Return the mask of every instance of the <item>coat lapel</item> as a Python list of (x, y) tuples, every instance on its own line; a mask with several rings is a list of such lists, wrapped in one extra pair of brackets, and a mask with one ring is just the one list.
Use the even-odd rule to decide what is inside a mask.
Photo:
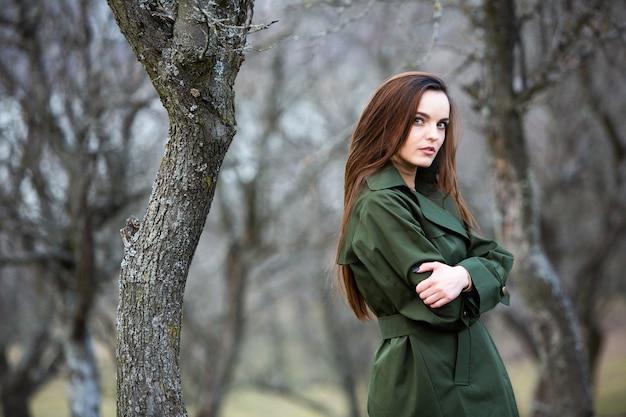
[(455, 232), (469, 239), (469, 237), (460, 219), (438, 204), (419, 193), (416, 193), (422, 213), (428, 220), (438, 225), (439, 226)]

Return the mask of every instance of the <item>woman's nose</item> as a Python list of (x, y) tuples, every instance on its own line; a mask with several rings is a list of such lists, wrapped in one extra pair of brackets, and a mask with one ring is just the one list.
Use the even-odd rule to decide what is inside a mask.
[(435, 141), (441, 138), (441, 133), (437, 126), (437, 124), (431, 124), (428, 130), (428, 140)]

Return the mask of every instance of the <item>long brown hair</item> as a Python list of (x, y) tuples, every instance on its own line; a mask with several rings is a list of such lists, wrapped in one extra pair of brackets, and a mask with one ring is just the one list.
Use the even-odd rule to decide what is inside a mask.
[[(355, 127), (346, 164), (344, 183), (344, 208), (339, 237), (339, 251), (343, 244), (352, 210), (367, 177), (387, 165), (403, 144), (407, 138), (415, 117), (415, 113), (424, 92), (429, 90), (442, 91), (447, 95), (450, 103), (450, 119), (444, 142), (436, 159), (435, 185), (453, 198), (464, 224), (468, 230), (475, 225), (475, 220), (461, 196), (458, 187), (455, 162), (460, 120), (455, 106), (449, 95), (445, 82), (437, 76), (422, 72), (408, 72), (399, 74), (387, 80), (376, 90), (363, 111)], [(352, 271), (348, 265), (338, 265), (338, 281), (347, 301), (357, 318), (364, 320), (371, 318), (371, 314), (356, 284)], [(424, 174), (427, 170), (418, 170), (417, 177)]]

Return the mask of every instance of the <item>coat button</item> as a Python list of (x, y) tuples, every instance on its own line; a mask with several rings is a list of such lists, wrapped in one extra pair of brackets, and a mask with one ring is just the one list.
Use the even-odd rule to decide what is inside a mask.
[(501, 294), (502, 296), (506, 296), (508, 295), (508, 291), (504, 285), (501, 290)]
[(462, 315), (464, 316), (462, 317), (467, 317), (468, 315), (468, 311), (465, 309), (464, 308)]

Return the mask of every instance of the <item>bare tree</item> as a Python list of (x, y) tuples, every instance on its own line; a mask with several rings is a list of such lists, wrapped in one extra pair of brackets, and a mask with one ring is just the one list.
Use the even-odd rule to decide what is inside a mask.
[[(589, 373), (583, 350), (575, 309), (569, 294), (544, 247), (541, 234), (541, 216), (537, 186), (532, 175), (529, 154), (529, 140), (525, 134), (524, 117), (530, 100), (553, 85), (574, 60), (579, 61), (591, 52), (588, 48), (592, 41), (601, 37), (597, 31), (590, 30), (601, 18), (600, 5), (589, 2), (576, 3), (573, 10), (554, 5), (563, 21), (549, 38), (560, 37), (560, 43), (546, 49), (544, 58), (530, 70), (523, 29), (532, 8), (523, 8), (520, 1), (483, 1), (480, 16), (474, 24), (484, 30), (483, 77), (478, 81), (479, 89), (467, 88), (474, 98), (476, 108), (485, 116), (485, 133), (493, 159), (495, 200), (501, 219), (498, 226), (503, 242), (516, 253), (515, 287), (523, 295), (528, 311), (531, 339), (535, 345), (539, 360), (540, 378), (533, 407), (533, 416), (552, 416), (556, 415), (589, 416), (593, 414)], [(519, 16), (522, 9), (528, 14)], [(545, 4), (537, 3), (537, 10)]]
[(179, 357), (184, 291), (189, 268), (211, 205), (221, 164), (235, 132), (234, 96), (233, 85), (243, 59), (243, 50), (251, 23), (253, 1), (156, 1), (134, 2), (108, 0), (121, 30), (149, 75), (168, 113), (170, 123), (169, 138), (144, 218), (141, 223), (132, 217), (122, 231), (125, 245), (125, 252), (120, 279), (120, 302), (118, 310), (118, 350), (117, 354), (118, 416), (182, 416), (187, 414), (182, 398)]
[[(620, 90), (624, 79), (621, 69), (624, 65), (624, 57), (610, 53), (613, 45), (620, 43), (616, 40), (599, 42), (593, 55), (583, 58), (576, 70), (567, 74), (546, 103), (546, 108), (554, 117), (552, 135), (558, 139), (559, 146), (550, 154), (551, 160), (563, 162), (548, 165), (540, 174), (543, 212), (542, 229), (546, 249), (555, 263), (573, 300), (579, 321), (586, 355), (592, 377), (596, 374), (606, 335), (604, 319), (609, 311), (610, 301), (624, 292), (616, 284), (621, 273), (613, 265), (619, 265), (620, 247), (626, 236), (626, 205), (624, 188), (626, 184), (624, 165), (626, 161), (626, 139), (622, 133), (626, 127), (619, 113), (619, 102), (615, 100), (623, 94), (618, 91), (611, 95), (606, 95), (606, 86), (611, 85)], [(564, 114), (582, 114), (577, 120), (559, 117)], [(558, 208), (576, 203), (576, 210), (559, 210)], [(614, 17), (619, 21), (619, 11), (615, 10)], [(577, 232), (582, 239), (571, 238)], [(571, 224), (579, 225), (573, 232)]]

